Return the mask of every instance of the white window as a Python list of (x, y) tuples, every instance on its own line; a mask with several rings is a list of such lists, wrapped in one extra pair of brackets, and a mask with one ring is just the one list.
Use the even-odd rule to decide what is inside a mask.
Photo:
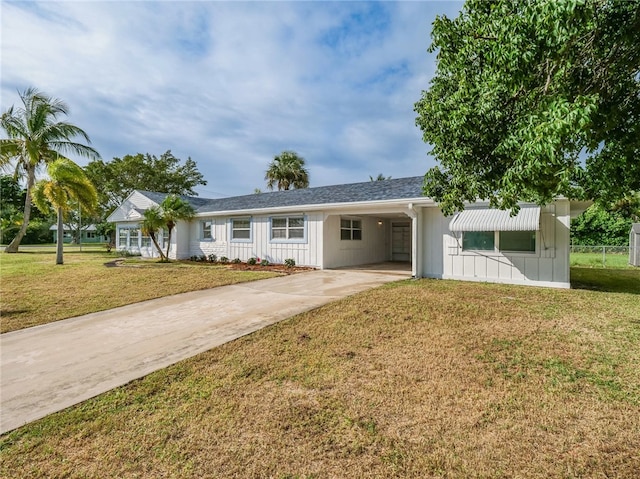
[(150, 237), (148, 236), (143, 235), (141, 238), (141, 247), (151, 247), (152, 242)]
[(303, 216), (295, 216), (289, 217), (271, 218), (271, 240), (291, 241), (302, 241), (305, 237), (305, 221)]
[(119, 239), (118, 244), (120, 249), (139, 248), (140, 229), (134, 228), (118, 228), (118, 235)]
[(206, 240), (212, 240), (213, 238), (213, 224), (212, 220), (204, 220), (200, 222), (201, 238), (201, 239)]
[(362, 240), (362, 224), (361, 220), (353, 219), (349, 219), (341, 218), (341, 240)]
[(128, 229), (124, 228), (119, 228), (118, 232), (119, 242), (118, 240), (119, 248), (127, 248), (128, 246)]
[(135, 248), (139, 247), (139, 242), (140, 230), (138, 229), (130, 229), (129, 232), (129, 246), (131, 247), (135, 247)]
[(242, 241), (247, 242), (251, 241), (251, 218), (232, 218), (231, 221), (231, 241)]

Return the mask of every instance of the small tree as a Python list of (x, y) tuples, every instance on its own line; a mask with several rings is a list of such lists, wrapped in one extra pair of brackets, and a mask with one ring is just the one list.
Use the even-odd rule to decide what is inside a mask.
[(166, 225), (163, 217), (163, 213), (160, 207), (155, 206), (148, 209), (144, 212), (144, 219), (141, 226), (142, 234), (150, 237), (160, 256), (162, 263), (169, 260), (158, 243), (156, 234), (159, 229)]
[(167, 228), (168, 234), (166, 249), (165, 259), (169, 259), (169, 252), (171, 241), (172, 232), (177, 222), (181, 220), (189, 220), (195, 216), (195, 210), (187, 201), (176, 195), (168, 195), (163, 201), (160, 206), (164, 223)]
[(80, 206), (90, 210), (96, 207), (97, 201), (97, 193), (94, 186), (86, 176), (82, 168), (67, 158), (60, 157), (47, 165), (47, 171), (50, 179), (37, 182), (31, 192), (33, 200), (37, 207), (42, 210), (47, 209), (49, 203), (57, 211), (57, 247), (56, 264), (63, 264), (64, 215), (69, 212), (74, 205), (80, 204)]

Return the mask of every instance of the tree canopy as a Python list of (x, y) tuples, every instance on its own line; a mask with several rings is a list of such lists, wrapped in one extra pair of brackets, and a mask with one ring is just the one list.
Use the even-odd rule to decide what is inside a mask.
[(273, 161), (269, 164), (265, 176), (268, 189), (273, 190), (275, 185), (280, 190), (308, 188), (309, 184), (309, 173), (305, 166), (305, 159), (300, 156), (294, 151), (284, 151), (279, 155), (275, 156)]
[(579, 245), (602, 246), (625, 246), (629, 245), (629, 235), (633, 220), (621, 212), (612, 212), (606, 210), (598, 204), (594, 204), (580, 215), (571, 221), (571, 236), (573, 244)]
[(98, 200), (100, 209), (105, 216), (120, 204), (136, 189), (180, 195), (198, 196), (194, 189), (197, 185), (206, 185), (207, 182), (198, 170), (196, 162), (189, 158), (183, 163), (168, 150), (159, 157), (148, 153), (144, 154), (128, 155), (108, 161), (99, 160), (90, 162), (85, 168), (87, 174), (97, 187), (99, 196)]
[(458, 18), (437, 17), (433, 25), (431, 51), (437, 51), (437, 69), (429, 88), (415, 105), (416, 121), (439, 164), (426, 173), (424, 193), (438, 201), (447, 215), (464, 208), (464, 203), (486, 198), (494, 208), (515, 208), (518, 201), (545, 203), (560, 195), (611, 202), (640, 190), (640, 23), (640, 0), (531, 1), (525, 0), (467, 0)]
[(89, 144), (90, 140), (87, 134), (80, 128), (68, 122), (59, 120), (59, 116), (68, 115), (69, 108), (63, 101), (49, 96), (33, 88), (29, 88), (19, 94), (23, 106), (16, 108), (12, 106), (0, 117), (0, 125), (8, 137), (0, 139), (0, 168), (6, 169), (12, 166), (15, 170), (15, 177), (26, 179), (26, 190), (22, 226), (5, 251), (11, 253), (16, 252), (27, 230), (31, 213), (31, 190), (36, 180), (36, 173), (42, 167), (62, 157), (63, 154), (70, 153), (92, 159), (99, 159), (100, 155), (92, 147), (76, 142), (74, 138), (79, 137)]

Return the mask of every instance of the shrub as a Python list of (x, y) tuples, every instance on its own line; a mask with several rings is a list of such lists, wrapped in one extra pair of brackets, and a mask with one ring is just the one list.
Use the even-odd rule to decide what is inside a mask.
[(254, 257), (252, 257), (248, 259), (247, 262), (248, 265), (256, 265), (258, 261), (258, 259)]
[(210, 254), (208, 257), (209, 262), (214, 263), (217, 261), (217, 255), (215, 254)]
[(284, 260), (284, 263), (287, 268), (291, 268), (295, 266), (296, 263), (294, 259), (293, 258), (289, 258)]
[(229, 262), (229, 258), (225, 257), (227, 256), (223, 256), (221, 257), (220, 257), (218, 261), (223, 264), (225, 264)]
[(234, 264), (238, 264), (241, 263), (241, 260), (238, 258), (236, 258), (232, 260), (233, 265)]
[(260, 262), (260, 265), (263, 266), (267, 266), (271, 263), (266, 259), (262, 259)]

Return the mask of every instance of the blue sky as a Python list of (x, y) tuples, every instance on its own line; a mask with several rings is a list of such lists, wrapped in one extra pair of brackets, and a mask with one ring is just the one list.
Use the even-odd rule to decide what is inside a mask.
[(17, 91), (33, 86), (70, 104), (70, 121), (86, 130), (104, 160), (140, 152), (159, 155), (169, 149), (180, 159), (193, 158), (209, 184), (197, 190), (204, 198), (252, 193), (255, 187), (265, 190), (264, 172), (275, 155), (284, 150), (294, 150), (306, 159), (312, 186), (363, 181), (380, 173), (397, 177), (423, 175), (434, 163), (415, 123), (414, 104), (435, 72), (435, 55), (427, 53), (431, 24), (437, 15), (456, 16), (462, 2), (168, 2), (120, 1), (103, 2), (1, 2), (1, 111), (19, 102)]

